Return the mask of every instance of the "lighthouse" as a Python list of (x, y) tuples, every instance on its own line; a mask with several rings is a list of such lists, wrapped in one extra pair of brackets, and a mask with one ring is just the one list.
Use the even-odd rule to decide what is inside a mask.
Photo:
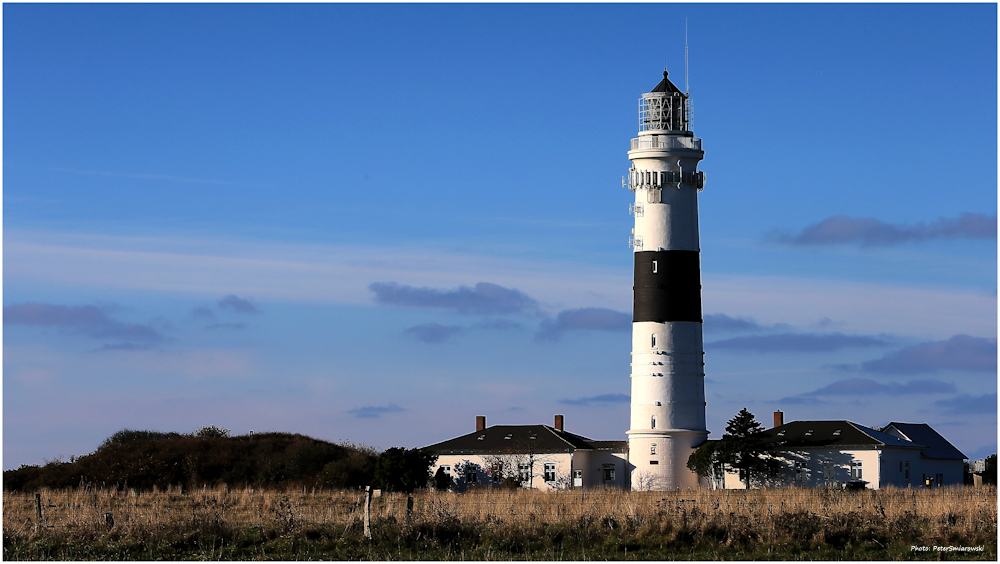
[(639, 100), (639, 131), (627, 155), (632, 165), (623, 182), (635, 195), (631, 210), (635, 223), (630, 242), (634, 255), (634, 294), (632, 331), (630, 428), (628, 436), (632, 488), (661, 490), (698, 487), (698, 477), (685, 466), (692, 450), (706, 440), (704, 372), (698, 208), (698, 194), (704, 186), (704, 174), (696, 169), (704, 154), (700, 141), (690, 129), (690, 109), (687, 94), (680, 91), (663, 71), (663, 80)]

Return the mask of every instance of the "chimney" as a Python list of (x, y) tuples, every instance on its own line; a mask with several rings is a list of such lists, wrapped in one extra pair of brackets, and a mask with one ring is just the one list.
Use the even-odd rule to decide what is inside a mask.
[(476, 431), (481, 431), (485, 430), (486, 426), (486, 416), (476, 416)]
[(773, 415), (773, 419), (774, 427), (778, 427), (784, 424), (783, 412), (779, 410), (780, 411), (775, 411)]
[(554, 418), (554, 426), (556, 430), (560, 431), (564, 431), (564, 415), (557, 414)]

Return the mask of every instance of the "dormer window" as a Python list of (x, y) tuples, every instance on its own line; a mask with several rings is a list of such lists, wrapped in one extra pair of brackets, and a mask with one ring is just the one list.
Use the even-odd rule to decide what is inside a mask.
[(813, 430), (811, 429), (809, 429), (805, 434), (805, 436), (811, 436), (813, 434)]
[(537, 435), (534, 435), (534, 434), (529, 437), (531, 440), (535, 440), (537, 436)]
[(779, 432), (776, 435), (780, 437), (785, 435), (785, 431), (783, 430)]
[(507, 434), (504, 439), (507, 440), (513, 439), (512, 438), (512, 434)]
[(481, 435), (477, 437), (478, 438), (476, 439), (481, 441), (485, 439), (485, 435)]
[(841, 431), (839, 428), (837, 431), (836, 429), (833, 433), (834, 436), (839, 436), (841, 435)]

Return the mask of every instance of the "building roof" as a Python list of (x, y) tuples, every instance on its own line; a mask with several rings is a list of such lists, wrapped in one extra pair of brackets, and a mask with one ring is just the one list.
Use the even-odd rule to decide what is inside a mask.
[(875, 447), (883, 446), (915, 448), (925, 448), (925, 445), (877, 431), (846, 420), (835, 420), (831, 421), (795, 421), (765, 431), (768, 438), (764, 441), (776, 448), (870, 446)]
[(653, 92), (678, 93), (682, 93), (668, 78), (668, 73), (665, 69), (663, 73), (663, 78), (661, 82), (655, 87), (650, 91)]
[(545, 425), (497, 425), (425, 447), (439, 454), (483, 454), (528, 453), (544, 454), (570, 452), (577, 450), (615, 450), (627, 448), (627, 441), (597, 441)]
[(966, 456), (926, 423), (904, 423), (892, 422), (886, 428), (886, 432), (926, 446), (927, 448), (921, 452), (922, 457), (933, 459), (966, 459)]

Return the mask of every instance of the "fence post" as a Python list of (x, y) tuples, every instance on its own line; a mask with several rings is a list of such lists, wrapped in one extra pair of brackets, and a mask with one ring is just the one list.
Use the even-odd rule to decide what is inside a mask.
[(36, 524), (35, 529), (37, 531), (41, 530), (42, 524), (42, 519), (41, 498), (40, 493), (35, 493), (35, 504)]
[(372, 537), (370, 526), (370, 511), (372, 496), (372, 490), (371, 486), (366, 486), (365, 491), (365, 497), (364, 518), (363, 522), (364, 528), (364, 535), (369, 541)]
[(412, 495), (408, 495), (407, 503), (406, 516), (407, 521), (410, 521), (412, 518), (413, 509), (414, 505), (414, 499)]

